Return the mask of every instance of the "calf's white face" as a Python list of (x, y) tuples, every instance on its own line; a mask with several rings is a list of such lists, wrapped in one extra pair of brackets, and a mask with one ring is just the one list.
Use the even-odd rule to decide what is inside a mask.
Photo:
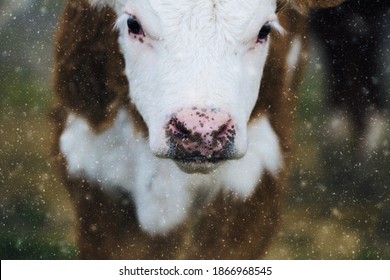
[(130, 96), (147, 125), (149, 132), (149, 146), (155, 156), (174, 159), (181, 169), (188, 173), (200, 172), (207, 173), (215, 169), (219, 163), (225, 160), (243, 157), (247, 149), (247, 123), (257, 99), (261, 77), (268, 50), (268, 34), (276, 19), (275, 13), (276, 5), (275, 0), (131, 0), (94, 0), (95, 4), (108, 4), (115, 8), (118, 15), (117, 27), (120, 32), (119, 42), (126, 60), (126, 73), (130, 86)]

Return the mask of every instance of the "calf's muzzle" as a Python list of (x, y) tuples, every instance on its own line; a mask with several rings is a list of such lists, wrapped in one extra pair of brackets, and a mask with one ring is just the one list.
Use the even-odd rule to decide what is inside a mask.
[(235, 154), (234, 142), (236, 133), (235, 125), (229, 114), (217, 109), (208, 109), (193, 107), (194, 108), (182, 109), (175, 113), (166, 126), (166, 134), (167, 144), (169, 148), (168, 153), (168, 157), (185, 165), (212, 165), (225, 160), (234, 158)]

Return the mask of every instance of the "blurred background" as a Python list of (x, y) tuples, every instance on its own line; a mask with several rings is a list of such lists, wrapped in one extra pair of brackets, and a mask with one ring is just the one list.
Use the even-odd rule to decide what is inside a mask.
[[(345, 109), (336, 107), (329, 100), (329, 93), (332, 88), (332, 77), (327, 66), (323, 39), (313, 31), (313, 43), (310, 52), (310, 64), (300, 93), (298, 119), (296, 134), (297, 144), (292, 179), (293, 183), (287, 197), (280, 232), (266, 256), (270, 259), (390, 259), (390, 132), (389, 128), (390, 44), (390, 25), (386, 18), (390, 18), (389, 12), (385, 12), (379, 26), (380, 36), (376, 59), (379, 63), (379, 76), (374, 80), (381, 92), (383, 107), (363, 116), (368, 123), (361, 134), (355, 131), (353, 122)], [(74, 230), (75, 216), (68, 195), (58, 176), (50, 158), (51, 125), (49, 115), (52, 102), (52, 62), (54, 51), (53, 41), (57, 23), (64, 1), (42, 0), (0, 0), (0, 259), (77, 259)]]
[(0, 259), (67, 259), (76, 257), (73, 231), (74, 217), (68, 196), (57, 175), (50, 159), (51, 132), (49, 113), (52, 101), (52, 78), (53, 40), (59, 15), (64, 1), (40, 0), (24, 0), (20, 1), (0, 0), (0, 193)]

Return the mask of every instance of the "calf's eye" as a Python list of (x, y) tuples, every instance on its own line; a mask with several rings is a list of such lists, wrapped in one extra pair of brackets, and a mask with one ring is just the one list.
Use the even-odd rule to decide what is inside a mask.
[(129, 17), (127, 21), (128, 29), (130, 34), (139, 35), (144, 35), (144, 32), (141, 25), (135, 17), (131, 16), (132, 17)]
[(257, 42), (262, 43), (266, 41), (272, 29), (272, 28), (271, 24), (267, 23), (265, 24), (264, 24), (258, 34)]

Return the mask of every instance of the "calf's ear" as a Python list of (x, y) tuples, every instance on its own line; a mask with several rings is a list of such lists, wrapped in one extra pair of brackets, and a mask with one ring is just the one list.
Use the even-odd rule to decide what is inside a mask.
[(333, 7), (339, 5), (346, 0), (285, 0), (280, 2), (285, 2), (285, 4), (290, 5), (300, 12), (302, 13), (306, 13), (312, 10), (324, 8), (328, 8)]

